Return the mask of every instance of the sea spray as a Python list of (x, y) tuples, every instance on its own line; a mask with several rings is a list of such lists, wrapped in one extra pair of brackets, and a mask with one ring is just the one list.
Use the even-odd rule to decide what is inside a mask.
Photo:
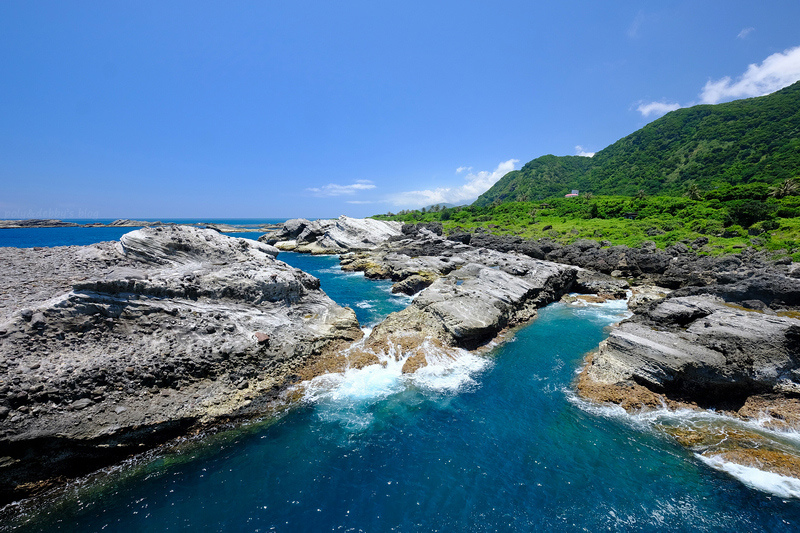
[(740, 481), (748, 487), (775, 495), (782, 498), (800, 498), (800, 479), (794, 478), (723, 460), (715, 456), (708, 456), (700, 454), (695, 454), (696, 458), (712, 468), (727, 473)]
[[(769, 420), (765, 418), (744, 420), (713, 411), (686, 408), (680, 409), (671, 409), (666, 406), (656, 409), (647, 409), (637, 412), (628, 412), (618, 405), (597, 403), (581, 399), (570, 390), (564, 389), (564, 393), (570, 402), (594, 416), (620, 421), (633, 429), (672, 439), (694, 452), (694, 456), (710, 467), (729, 474), (749, 487), (785, 498), (800, 498), (800, 479), (769, 471), (769, 464), (759, 464), (758, 454), (762, 452), (792, 458), (800, 457), (800, 433), (792, 429), (778, 429), (768, 426)], [(753, 465), (744, 465), (726, 459), (726, 455), (731, 452), (743, 455), (746, 460), (749, 454), (754, 455)]]
[[(415, 394), (431, 395), (454, 394), (477, 385), (473, 376), (485, 369), (492, 363), (489, 358), (460, 349), (443, 349), (431, 342), (424, 342), (420, 348), (424, 353), (426, 364), (412, 372), (403, 372), (404, 366), (412, 354), (399, 352), (392, 346), (388, 351), (374, 354), (379, 362), (360, 368), (348, 368), (342, 372), (326, 374), (301, 385), (304, 389), (304, 401), (315, 404), (320, 417), (327, 421), (337, 421), (350, 430), (359, 431), (367, 429), (374, 417), (370, 410), (374, 405), (390, 396), (409, 393), (403, 397), (416, 402)], [(363, 349), (363, 340), (353, 345), (350, 350)]]

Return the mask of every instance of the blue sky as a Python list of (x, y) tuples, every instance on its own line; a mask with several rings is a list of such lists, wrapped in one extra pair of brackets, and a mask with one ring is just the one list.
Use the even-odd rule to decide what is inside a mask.
[(594, 153), (675, 107), (767, 94), (800, 78), (800, 1), (553, 2), (303, 2), (165, 2), (51, 2), (3, 0), (0, 13), (0, 218), (334, 217), (343, 214), (365, 216), (446, 201), (467, 204), (507, 171), (543, 154), (573, 155)]

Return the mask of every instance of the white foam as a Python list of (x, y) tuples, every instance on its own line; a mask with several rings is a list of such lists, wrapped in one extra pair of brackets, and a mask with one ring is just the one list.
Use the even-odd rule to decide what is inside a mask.
[[(628, 308), (628, 301), (631, 295), (631, 291), (627, 291), (627, 295), (626, 299), (608, 300), (599, 303), (595, 302), (588, 302), (582, 299), (578, 299), (572, 302), (562, 302), (560, 304), (573, 308), (576, 314), (580, 316), (585, 316), (591, 320), (597, 322), (608, 322), (610, 323), (619, 322), (630, 317), (633, 313)], [(581, 296), (577, 293), (570, 293), (571, 296)]]
[(369, 309), (374, 308), (374, 306), (370, 301), (366, 300), (365, 300), (355, 304), (356, 307), (364, 309)]
[(732, 476), (747, 486), (757, 490), (770, 493), (783, 498), (800, 498), (800, 479), (790, 477), (771, 472), (766, 472), (758, 469), (729, 462), (713, 456), (707, 457), (696, 453), (696, 457), (709, 466), (717, 470), (725, 472)]
[(425, 354), (428, 365), (419, 369), (415, 372), (406, 376), (409, 381), (418, 388), (432, 392), (445, 393), (452, 393), (459, 392), (477, 385), (473, 376), (487, 368), (490, 363), (489, 359), (476, 355), (464, 350), (458, 350), (455, 357), (439, 354), (430, 350)]
[(319, 273), (332, 274), (336, 274), (341, 275), (345, 273), (341, 270), (341, 265), (336, 265), (326, 268), (316, 269), (315, 272)]
[(318, 415), (325, 420), (338, 423), (351, 430), (360, 431), (366, 429), (373, 421), (371, 410), (374, 405), (390, 396), (405, 392), (415, 392), (428, 395), (454, 394), (475, 386), (474, 374), (484, 369), (490, 364), (489, 360), (463, 350), (445, 352), (426, 342), (421, 346), (426, 354), (427, 365), (409, 374), (403, 374), (402, 369), (410, 354), (383, 353), (379, 356), (380, 362), (361, 368), (351, 368), (339, 373), (332, 373), (317, 377), (305, 384), (304, 400), (316, 404)]
[[(636, 429), (663, 435), (663, 427), (683, 428), (700, 431), (716, 428), (722, 435), (730, 430), (743, 429), (756, 433), (778, 447), (790, 453), (800, 454), (800, 434), (795, 430), (779, 430), (766, 426), (767, 419), (750, 420), (746, 421), (734, 418), (712, 411), (688, 409), (671, 410), (665, 407), (630, 414), (617, 404), (599, 404), (581, 399), (572, 391), (564, 389), (568, 400), (580, 408), (596, 416), (618, 420)], [(800, 498), (800, 479), (793, 478), (726, 461), (712, 455), (704, 456), (697, 453), (697, 457), (713, 468), (727, 473), (752, 488), (787, 498)], [(712, 445), (702, 451), (711, 452), (716, 446)]]

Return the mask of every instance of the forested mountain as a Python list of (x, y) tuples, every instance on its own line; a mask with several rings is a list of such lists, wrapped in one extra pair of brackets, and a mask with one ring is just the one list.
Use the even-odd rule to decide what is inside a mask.
[(734, 185), (760, 182), (770, 184), (800, 175), (800, 81), (786, 88), (766, 96), (713, 105), (700, 105), (670, 112), (639, 130), (596, 153), (593, 158), (574, 156), (543, 156), (529, 162), (520, 170), (508, 173), (474, 203), (478, 206), (510, 201), (531, 201), (566, 194), (572, 189), (606, 195), (633, 195), (641, 191), (649, 195), (680, 195), (693, 183), (701, 190), (711, 190), (726, 184)]

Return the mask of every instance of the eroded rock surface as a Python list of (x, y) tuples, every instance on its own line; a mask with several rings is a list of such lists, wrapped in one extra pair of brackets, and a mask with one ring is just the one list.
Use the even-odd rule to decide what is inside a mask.
[(654, 302), (614, 329), (586, 369), (587, 377), (598, 383), (613, 385), (627, 382), (641, 385), (652, 391), (706, 405), (721, 404), (725, 401), (736, 401), (754, 394), (775, 393), (800, 394), (800, 320), (728, 303), (714, 295), (675, 297)]
[(266, 244), (223, 236), (212, 230), (178, 226), (145, 228), (126, 234), (119, 243), (101, 243), (93, 246), (34, 249), (1, 248), (0, 302), (0, 499), (7, 501), (36, 489), (45, 479), (78, 474), (181, 434), (198, 425), (259, 412), (305, 368), (363, 336), (352, 310), (340, 307), (319, 290), (319, 280), (275, 259), (278, 250)]
[(474, 349), (497, 337), (504, 329), (526, 323), (535, 317), (538, 308), (558, 300), (565, 292), (576, 291), (604, 294), (608, 298), (625, 298), (628, 282), (572, 266), (537, 260), (519, 253), (509, 253), (467, 245), (441, 236), (441, 228), (420, 225), (403, 227), (402, 235), (391, 238), (374, 250), (341, 256), (342, 269), (348, 271), (363, 271), (367, 277), (394, 280), (394, 292), (416, 294), (412, 304), (406, 309), (391, 315), (374, 328), (365, 346), (374, 352), (405, 354), (414, 353), (418, 365), (420, 348), (439, 350), (449, 348)]
[(366, 344), (374, 350), (386, 350), (398, 345), (405, 351), (431, 338), (437, 339), (446, 346), (473, 349), (493, 339), (505, 328), (522, 324), (534, 318), (539, 307), (556, 300), (573, 285), (576, 269), (561, 265), (514, 257), (527, 265), (523, 273), (513, 274), (481, 263), (470, 263), (439, 278), (417, 295), (410, 307), (392, 314), (373, 330)]
[(343, 253), (349, 251), (368, 250), (373, 249), (390, 238), (401, 234), (402, 223), (397, 222), (352, 218), (343, 215), (337, 219), (324, 219), (312, 221), (304, 219), (293, 219), (286, 222), (281, 229), (263, 236), (258, 240), (274, 245), (281, 250), (320, 254)]

